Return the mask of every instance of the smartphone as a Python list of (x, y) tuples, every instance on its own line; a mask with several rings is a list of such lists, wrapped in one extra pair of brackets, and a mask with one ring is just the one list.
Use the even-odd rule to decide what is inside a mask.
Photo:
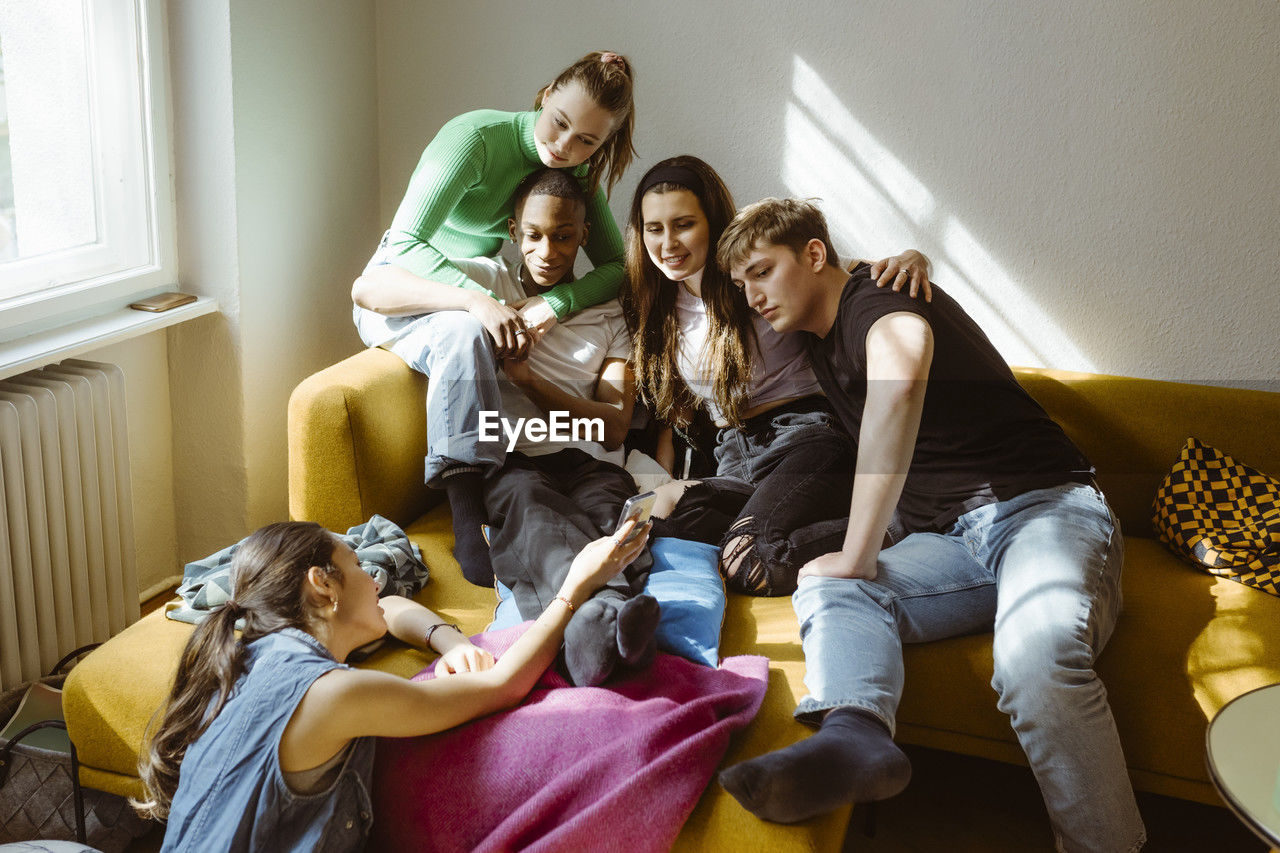
[(650, 491), (629, 498), (623, 505), (615, 531), (615, 535), (630, 519), (635, 519), (636, 523), (631, 532), (621, 544), (626, 544), (638, 537), (649, 519), (656, 499), (656, 492)]

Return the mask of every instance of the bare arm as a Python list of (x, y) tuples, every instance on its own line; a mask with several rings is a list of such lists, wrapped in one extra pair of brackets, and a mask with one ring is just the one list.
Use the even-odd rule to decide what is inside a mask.
[[(280, 747), (281, 764), (287, 770), (304, 769), (318, 765), (341, 749), (353, 738), (363, 736), (405, 737), (438, 732), (518, 703), (529, 691), (556, 655), (572, 610), (558, 597), (510, 648), (491, 670), (453, 675), (417, 683), (386, 673), (367, 670), (333, 670), (318, 678), (307, 691), (286, 728)], [(607, 536), (588, 544), (575, 559), (559, 593), (575, 607), (585, 602), (592, 593), (640, 554), (648, 535), (641, 535), (623, 547)]]
[[(437, 676), (454, 672), (477, 671), (490, 668), (493, 664), (493, 658), (488, 652), (474, 646), (468, 637), (442, 617), (419, 604), (401, 596), (386, 596), (379, 601), (390, 632), (396, 638), (416, 648), (434, 651), (441, 656), (436, 665)], [(425, 645), (429, 634), (430, 646)]]
[(659, 433), (655, 450), (655, 460), (670, 474), (674, 473), (675, 453), (672, 427), (664, 425)]
[(544, 412), (567, 411), (575, 418), (600, 418), (604, 423), (604, 446), (611, 451), (622, 445), (630, 426), (634, 399), (635, 376), (624, 359), (615, 358), (604, 361), (597, 383), (594, 399), (588, 399), (569, 394), (551, 383), (538, 377), (524, 364), (504, 363), (503, 368), (508, 377)]
[(858, 440), (857, 463), (847, 531), (842, 550), (816, 558), (801, 569), (800, 576), (819, 575), (873, 579), (877, 573), (876, 559), (906, 479), (917, 437), (933, 349), (932, 331), (926, 320), (913, 313), (897, 312), (878, 319), (867, 334), (867, 392)]

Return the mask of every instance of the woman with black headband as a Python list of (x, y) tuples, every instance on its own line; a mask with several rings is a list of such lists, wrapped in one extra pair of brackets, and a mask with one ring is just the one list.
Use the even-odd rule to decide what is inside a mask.
[[(732, 197), (719, 175), (701, 159), (686, 154), (659, 162), (642, 177), (631, 205), (626, 237), (626, 279), (620, 296), (633, 339), (633, 360), (641, 397), (662, 423), (687, 431), (699, 407), (705, 405), (718, 430), (715, 452), (717, 476), (697, 481), (679, 481), (663, 488), (654, 535), (675, 535), (721, 545), (720, 569), (731, 589), (757, 595), (785, 595), (795, 591), (797, 570), (813, 557), (841, 547), (856, 455), (851, 439), (840, 429), (812, 372), (801, 340), (774, 332), (765, 319), (752, 310), (714, 259), (715, 243), (736, 212)], [(917, 251), (879, 261), (873, 271), (881, 283), (928, 292), (928, 260)], [(669, 429), (657, 457), (670, 468)]]

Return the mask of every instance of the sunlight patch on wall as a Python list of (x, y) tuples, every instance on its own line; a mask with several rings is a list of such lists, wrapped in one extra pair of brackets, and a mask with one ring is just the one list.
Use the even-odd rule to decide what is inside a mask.
[(886, 252), (918, 247), (932, 258), (934, 279), (962, 304), (1010, 363), (1031, 366), (1059, 365), (1089, 372), (1097, 369), (1058, 328), (1056, 323), (1012, 277), (961, 221), (940, 206), (931, 191), (855, 117), (814, 69), (797, 56), (793, 63), (792, 101), (787, 104), (784, 119), (786, 137), (781, 178), (792, 196), (819, 198), (837, 247), (847, 249), (852, 239), (854, 254), (879, 256)]

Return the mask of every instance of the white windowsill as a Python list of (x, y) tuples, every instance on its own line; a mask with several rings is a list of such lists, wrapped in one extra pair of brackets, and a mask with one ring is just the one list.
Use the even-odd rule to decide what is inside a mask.
[(201, 296), (195, 302), (163, 312), (156, 313), (125, 308), (11, 341), (0, 343), (0, 380), (5, 378), (133, 338), (218, 311), (217, 300)]

